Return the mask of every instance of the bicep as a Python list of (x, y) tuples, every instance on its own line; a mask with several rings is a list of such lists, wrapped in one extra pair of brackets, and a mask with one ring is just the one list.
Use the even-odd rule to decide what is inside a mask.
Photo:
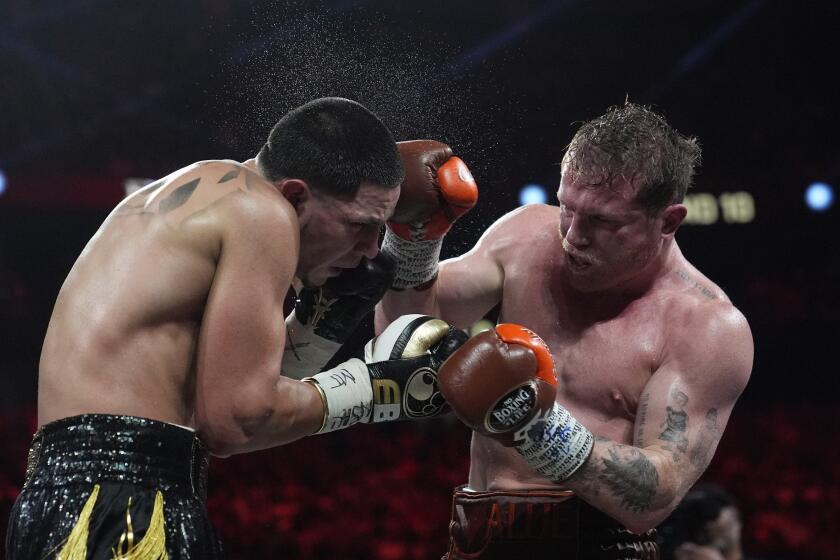
[(481, 318), (501, 300), (504, 276), (503, 269), (494, 253), (493, 246), (494, 242), (492, 234), (489, 230), (478, 242), (473, 249), (461, 256), (440, 262), (437, 278), (430, 288), (423, 290), (410, 289), (399, 291), (389, 291), (377, 307), (375, 321), (376, 329), (379, 333), (390, 323), (402, 315), (412, 313), (426, 313), (440, 318), (458, 327), (465, 329)]
[(663, 363), (652, 376), (640, 397), (635, 424), (634, 443), (637, 447), (663, 451), (674, 466), (684, 473), (684, 482), (689, 485), (706, 469), (714, 454), (737, 399), (743, 390), (749, 377), (752, 363), (752, 345), (743, 332), (731, 332), (729, 336), (720, 336), (718, 332), (712, 340), (699, 337), (681, 349), (677, 348), (674, 356)]
[(461, 256), (442, 262), (440, 268), (437, 292), (437, 299), (441, 318), (461, 328), (467, 328), (481, 318), (501, 300), (504, 280), (503, 269), (493, 253), (488, 240), (482, 239), (472, 250)]
[(263, 406), (269, 414), (271, 389), (278, 378), (285, 337), (283, 310), (283, 301), (294, 272), (297, 254), (297, 240), (290, 228), (271, 222), (270, 217), (262, 217), (233, 224), (225, 233), (215, 274), (205, 307), (197, 351), (196, 376), (196, 416), (200, 425), (224, 430), (233, 429), (249, 416), (259, 417), (263, 412), (257, 409)]
[(634, 436), (634, 445), (641, 448), (662, 450), (673, 464), (688, 467), (701, 473), (709, 463), (734, 405), (734, 399), (716, 398), (714, 394), (692, 385), (677, 371), (665, 370), (656, 371), (639, 400)]

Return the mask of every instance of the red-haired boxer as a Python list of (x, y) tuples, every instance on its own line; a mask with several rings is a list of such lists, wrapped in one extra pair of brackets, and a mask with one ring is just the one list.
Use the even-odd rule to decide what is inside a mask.
[[(401, 155), (388, 129), (367, 108), (347, 99), (325, 98), (305, 104), (280, 119), (257, 157), (242, 164), (228, 160), (199, 162), (175, 172), (127, 197), (112, 211), (74, 265), (59, 294), (44, 342), (39, 371), (38, 430), (32, 444), (26, 482), (10, 516), (6, 555), (9, 560), (59, 558), (213, 559), (222, 553), (204, 506), (208, 452), (223, 456), (280, 445), (308, 435), (347, 427), (357, 423), (436, 415), (444, 405), (434, 385), (434, 371), (466, 337), (442, 321), (424, 316), (403, 317), (376, 339), (373, 353), (387, 358), (372, 364), (354, 358), (318, 374), (348, 333), (391, 283), (391, 267), (377, 259), (379, 231), (395, 207), (404, 173)], [(295, 278), (304, 284), (294, 313), (284, 321), (283, 301)]]
[[(476, 431), (473, 437), (468, 485), (455, 492), (449, 558), (496, 558), (493, 548), (511, 540), (518, 543), (514, 557), (574, 557), (576, 545), (586, 532), (613, 536), (602, 542), (607, 558), (653, 557), (653, 543), (644, 535), (664, 519), (709, 464), (735, 402), (748, 382), (753, 360), (753, 343), (748, 323), (719, 287), (693, 266), (680, 251), (674, 235), (687, 213), (682, 202), (701, 156), (697, 140), (679, 135), (662, 117), (647, 108), (628, 102), (579, 127), (562, 160), (562, 176), (557, 194), (559, 206), (530, 205), (511, 212), (492, 225), (469, 253), (439, 264), (432, 257), (421, 263), (399, 260), (413, 241), (389, 228), (382, 251), (397, 257), (396, 277), (408, 279), (402, 291), (389, 291), (377, 308), (378, 326), (405, 312), (430, 313), (466, 329), (500, 303), (500, 321), (523, 324), (544, 338), (558, 366), (557, 402), (572, 423), (564, 425), (594, 437), (590, 454), (556, 458), (556, 464), (542, 464), (536, 469), (518, 450)], [(482, 376), (492, 378), (495, 370), (488, 366)], [(414, 214), (436, 212), (428, 206)], [(425, 283), (414, 281), (420, 269)]]

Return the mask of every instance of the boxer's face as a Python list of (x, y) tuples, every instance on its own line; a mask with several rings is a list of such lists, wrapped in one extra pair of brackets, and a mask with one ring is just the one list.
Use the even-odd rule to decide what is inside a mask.
[(301, 243), (298, 276), (307, 286), (320, 286), (329, 278), (338, 275), (343, 269), (356, 267), (363, 257), (374, 258), (378, 252), (379, 233), (387, 218), (392, 214), (400, 192), (400, 188), (388, 188), (364, 182), (353, 199), (341, 199), (313, 190), (307, 204), (307, 215), (305, 223), (301, 228)]
[(619, 180), (610, 185), (592, 185), (592, 181), (582, 176), (572, 178), (564, 174), (557, 194), (560, 205), (560, 219), (559, 232), (565, 260), (565, 269), (572, 286), (582, 291), (595, 292), (617, 286), (641, 273), (658, 254), (662, 246), (661, 224), (659, 219), (647, 213), (634, 202), (635, 190), (628, 182)]
[(718, 517), (714, 520), (705, 524), (705, 532), (708, 540), (707, 544), (724, 553), (740, 549), (740, 545), (742, 525), (738, 510), (733, 506), (729, 506), (722, 509)]

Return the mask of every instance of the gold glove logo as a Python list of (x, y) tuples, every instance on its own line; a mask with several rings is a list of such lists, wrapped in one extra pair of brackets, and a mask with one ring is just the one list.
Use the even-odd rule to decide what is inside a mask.
[(400, 387), (399, 383), (391, 379), (372, 379), (373, 401), (373, 409), (372, 422), (380, 422), (394, 420), (403, 415), (409, 418), (417, 418), (430, 417), (439, 414), (445, 405), (445, 401), (439, 390), (435, 370), (429, 367), (420, 367), (407, 377), (404, 387)]
[(393, 380), (389, 379), (372, 379), (373, 403), (373, 407), (372, 422), (382, 422), (397, 419), (400, 415), (400, 407), (401, 393), (399, 385)]
[(439, 390), (437, 380), (436, 371), (428, 367), (423, 367), (414, 371), (407, 381), (403, 405), (406, 415), (412, 418), (432, 417), (440, 413), (446, 403)]

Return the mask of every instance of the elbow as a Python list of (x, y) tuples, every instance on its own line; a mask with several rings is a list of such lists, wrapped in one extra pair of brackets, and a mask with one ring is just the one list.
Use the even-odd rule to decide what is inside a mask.
[(668, 489), (659, 493), (647, 509), (643, 511), (629, 511), (625, 512), (617, 519), (625, 528), (634, 533), (641, 534), (656, 528), (668, 517), (676, 506), (679, 500), (678, 493), (672, 489)]
[(209, 437), (204, 433), (200, 433), (199, 436), (201, 440), (207, 448), (210, 454), (215, 457), (224, 458), (237, 454), (239, 447), (236, 442), (218, 438)]
[(641, 515), (628, 516), (628, 518), (623, 520), (619, 520), (626, 529), (636, 534), (642, 534), (654, 529), (666, 519), (671, 510), (661, 512), (651, 512)]
[(666, 455), (652, 455), (651, 458), (657, 466), (657, 484), (650, 490), (654, 490), (646, 506), (640, 511), (629, 511), (619, 520), (629, 530), (637, 534), (641, 534), (654, 529), (667, 519), (684, 495), (690, 485), (684, 475)]
[(198, 425), (198, 435), (202, 442), (208, 449), (211, 454), (218, 457), (225, 457), (246, 452), (250, 449), (253, 439), (244, 428), (234, 417), (229, 415), (225, 418), (220, 416), (208, 421), (204, 421)]
[(213, 403), (207, 403), (200, 409), (204, 412), (197, 415), (198, 419), (197, 426), (198, 436), (213, 456), (225, 457), (254, 450), (256, 441), (264, 424), (269, 421), (272, 415), (271, 407), (264, 403), (265, 399), (257, 398), (247, 398), (235, 394), (223, 402)]

